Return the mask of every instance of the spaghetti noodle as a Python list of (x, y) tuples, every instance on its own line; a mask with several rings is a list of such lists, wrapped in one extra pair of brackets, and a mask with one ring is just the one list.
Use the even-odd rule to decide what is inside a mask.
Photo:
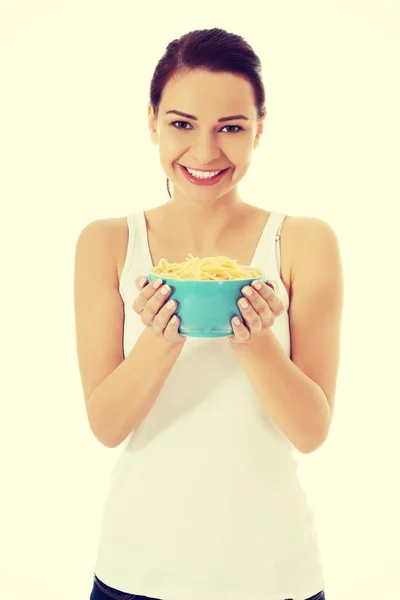
[(237, 261), (225, 256), (220, 256), (201, 258), (195, 257), (190, 253), (184, 262), (177, 263), (170, 263), (164, 258), (160, 259), (158, 265), (151, 269), (151, 273), (160, 276), (178, 279), (193, 280), (223, 280), (246, 279), (256, 278), (263, 275), (261, 270), (250, 267), (245, 267), (238, 265)]

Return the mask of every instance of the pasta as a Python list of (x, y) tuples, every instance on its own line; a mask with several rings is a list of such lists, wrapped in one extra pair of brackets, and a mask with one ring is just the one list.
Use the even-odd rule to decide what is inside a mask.
[(243, 267), (238, 265), (237, 261), (225, 256), (219, 256), (203, 258), (195, 257), (190, 253), (184, 262), (176, 263), (170, 263), (164, 258), (160, 259), (158, 265), (151, 269), (151, 273), (160, 276), (178, 279), (193, 280), (223, 280), (246, 279), (259, 277), (263, 275), (261, 270), (249, 267)]

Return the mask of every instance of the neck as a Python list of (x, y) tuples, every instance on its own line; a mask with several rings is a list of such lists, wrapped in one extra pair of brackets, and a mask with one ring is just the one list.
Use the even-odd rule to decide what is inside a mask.
[(228, 231), (233, 229), (243, 215), (248, 205), (240, 199), (237, 194), (233, 195), (227, 195), (207, 204), (203, 204), (189, 200), (181, 196), (175, 195), (169, 200), (165, 206), (166, 211), (165, 216), (168, 220), (172, 219), (176, 226), (181, 228), (181, 237), (187, 239), (191, 247), (198, 248), (202, 246), (206, 237), (208, 246), (216, 246), (220, 240), (222, 240)]

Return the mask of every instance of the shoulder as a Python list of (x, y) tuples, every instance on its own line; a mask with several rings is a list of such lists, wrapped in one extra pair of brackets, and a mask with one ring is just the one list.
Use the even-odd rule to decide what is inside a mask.
[(323, 234), (323, 232), (328, 233), (329, 231), (333, 233), (334, 231), (333, 227), (325, 221), (317, 217), (294, 215), (285, 215), (284, 226), (291, 234), (291, 236), (298, 238), (308, 233)]
[(291, 215), (287, 215), (285, 222), (287, 222), (287, 226), (292, 228), (293, 232), (298, 232), (298, 234), (305, 232), (329, 232), (327, 231), (335, 232), (332, 226), (324, 220), (317, 217), (307, 216)]
[(103, 219), (97, 219), (90, 222), (83, 227), (80, 231), (76, 243), (79, 244), (85, 243), (86, 244), (95, 243), (99, 244), (103, 243), (110, 251), (115, 248), (124, 232), (127, 232), (127, 225), (126, 218), (107, 218)]
[(285, 259), (288, 266), (288, 278), (290, 282), (290, 288), (291, 292), (296, 275), (301, 270), (310, 269), (312, 256), (317, 253), (322, 252), (326, 259), (331, 256), (332, 260), (340, 260), (340, 255), (338, 239), (334, 229), (330, 224), (320, 218), (307, 216), (291, 215), (286, 215), (281, 230), (282, 251), (285, 255)]
[(124, 259), (126, 251), (128, 239), (128, 230), (126, 217), (119, 217), (115, 218), (107, 218), (94, 220), (85, 225), (80, 231), (76, 241), (76, 255), (101, 256), (104, 265), (107, 264), (117, 271), (119, 276), (119, 265)]
[(292, 265), (293, 270), (304, 267), (305, 269), (311, 254), (320, 251), (324, 253), (339, 253), (339, 243), (337, 235), (333, 227), (325, 221), (317, 217), (301, 216), (294, 216), (289, 219), (286, 228), (290, 238)]
[(338, 250), (338, 238), (334, 229), (329, 223), (317, 217), (291, 215), (287, 215), (282, 228), (281, 237), (285, 237), (287, 245), (290, 250), (291, 265), (294, 270), (309, 253), (324, 244), (335, 246)]

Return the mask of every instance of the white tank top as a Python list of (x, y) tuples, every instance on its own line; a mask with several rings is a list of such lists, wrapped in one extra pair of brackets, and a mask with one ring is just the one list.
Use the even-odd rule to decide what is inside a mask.
[[(274, 423), (258, 399), (226, 338), (216, 339), (188, 338), (157, 399), (147, 415), (126, 440), (112, 472), (109, 491), (102, 516), (99, 546), (94, 572), (106, 584), (124, 592), (167, 600), (303, 600), (324, 589), (325, 584), (313, 511), (297, 476), (297, 461), (292, 453), (294, 446)], [(145, 327), (131, 306), (138, 291), (134, 280), (153, 266), (149, 249), (144, 211), (127, 216), (129, 231), (127, 252), (120, 283), (120, 293), (125, 305), (124, 354), (128, 354)], [(290, 337), (288, 315), (289, 297), (280, 276), (280, 230), (286, 215), (272, 211), (261, 236), (251, 264), (279, 283), (279, 293), (287, 310), (275, 320), (272, 331), (290, 357)]]

